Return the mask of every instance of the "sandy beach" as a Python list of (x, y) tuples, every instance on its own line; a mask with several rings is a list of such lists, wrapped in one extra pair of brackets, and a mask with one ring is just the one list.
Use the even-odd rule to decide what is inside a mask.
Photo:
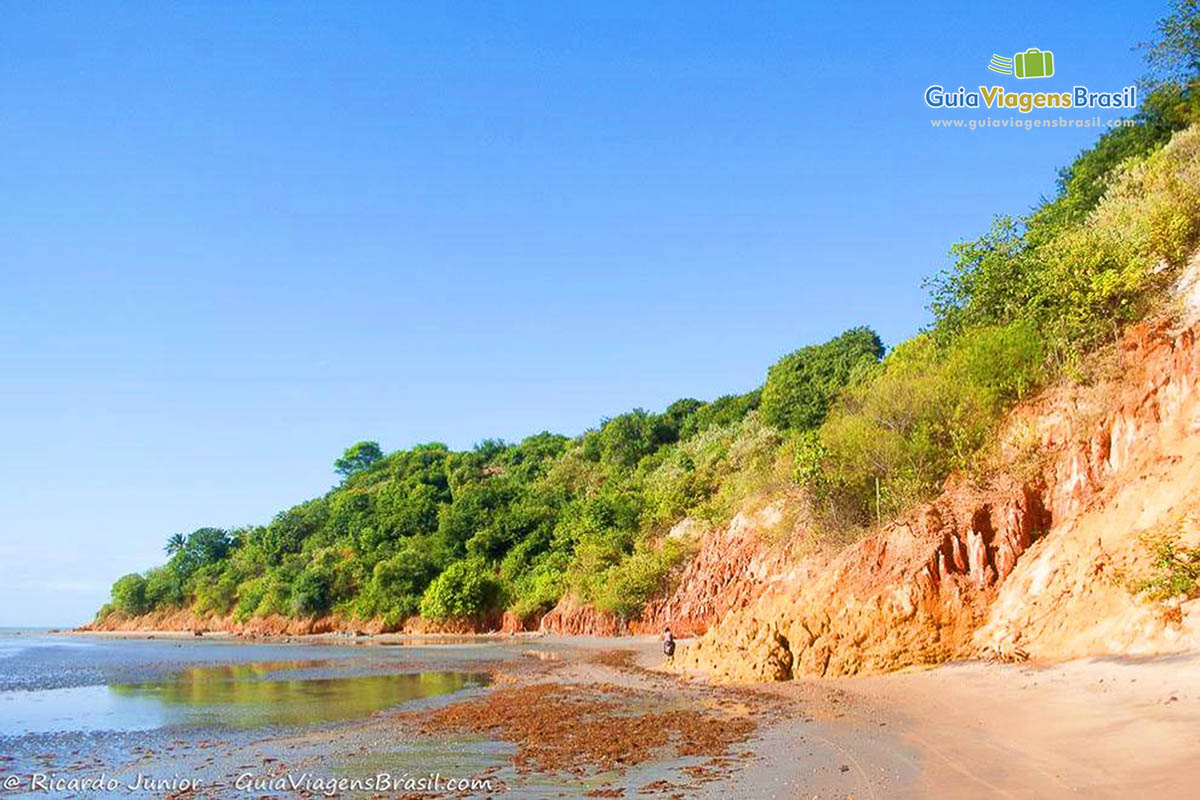
[[(66, 775), (102, 769), (119, 777), (205, 775), (204, 785), (182, 792), (158, 792), (173, 797), (307, 796), (268, 781), (301, 775), (352, 778), (384, 771), (392, 775), (438, 775), (487, 781), (482, 790), (400, 792), (400, 796), (763, 798), (977, 798), (1123, 797), (1148, 791), (1165, 798), (1194, 796), (1193, 776), (1200, 773), (1200, 751), (1193, 734), (1200, 722), (1200, 655), (1131, 659), (1091, 659), (1052, 665), (971, 662), (873, 677), (732, 686), (665, 672), (657, 641), (648, 637), (609, 639), (581, 637), (420, 637), (420, 644), (399, 644), (384, 637), (330, 637), (310, 637), (372, 649), (436, 651), (442, 668), (453, 668), (469, 650), (474, 670), (487, 672), (490, 683), (312, 730), (237, 737), (183, 738), (74, 766), (63, 754), (50, 754), (42, 766)], [(389, 796), (349, 789), (339, 796)], [(125, 634), (119, 638), (171, 637), (167, 634)], [(294, 641), (297, 651), (315, 643)]]
[(1097, 658), (1042, 666), (977, 663), (952, 664), (924, 672), (889, 675), (834, 682), (852, 698), (849, 706), (860, 714), (876, 706), (918, 755), (916, 796), (947, 798), (997, 797), (1048, 798), (1075, 795), (1093, 798), (1145, 796), (1180, 798), (1197, 796), (1196, 776), (1200, 774), (1200, 748), (1195, 733), (1200, 725), (1200, 654), (1170, 656)]

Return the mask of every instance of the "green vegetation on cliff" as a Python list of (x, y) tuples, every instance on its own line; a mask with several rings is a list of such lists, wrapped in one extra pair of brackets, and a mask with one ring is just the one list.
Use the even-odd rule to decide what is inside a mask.
[(202, 614), (232, 615), (241, 620), (263, 615), (313, 616), (332, 612), (353, 619), (383, 618), (392, 625), (415, 613), (436, 621), (493, 619), (506, 608), (523, 617), (550, 609), (567, 590), (621, 616), (632, 616), (690, 550), (687, 539), (661, 540), (666, 529), (689, 514), (717, 522), (728, 518), (744, 497), (789, 479), (789, 468), (778, 460), (789, 431), (812, 428), (823, 420), (829, 405), (854, 374), (876, 363), (884, 350), (875, 333), (859, 327), (827, 343), (795, 352), (773, 367), (760, 396), (782, 423), (777, 428), (762, 421), (759, 390), (706, 403), (684, 398), (657, 414), (638, 409), (605, 421), (600, 427), (574, 438), (542, 432), (514, 445), (488, 439), (469, 451), (453, 451), (436, 442), (385, 455), (374, 442), (354, 443), (334, 465), (343, 482), (325, 495), (282, 512), (267, 525), (227, 531), (208, 528), (167, 540), (168, 563), (143, 575), (125, 575), (114, 586), (111, 608), (131, 616), (160, 608), (189, 607)]
[(166, 565), (117, 580), (104, 610), (133, 615), (174, 607), (233, 617), (338, 615), (397, 624), (414, 613), (433, 620), (493, 621), (505, 609), (525, 618), (550, 609), (566, 592), (626, 619), (635, 615), (690, 553), (690, 539), (663, 535), (686, 516), (719, 525), (751, 498), (782, 489), (805, 492), (816, 528), (843, 538), (933, 495), (952, 471), (973, 472), (1002, 414), (1049, 379), (1086, 377), (1086, 355), (1113, 339), (1125, 325), (1150, 312), (1200, 242), (1200, 27), (1196, 3), (1184, 0), (1162, 24), (1162, 37), (1149, 54), (1160, 75), (1132, 127), (1114, 128), (1061, 173), (1058, 194), (1021, 219), (1002, 217), (982, 237), (953, 246), (950, 265), (929, 281), (934, 325), (886, 353), (876, 334), (865, 326), (787, 355), (768, 370), (763, 387), (708, 403), (686, 398), (655, 414), (637, 408), (574, 438), (543, 432), (515, 444), (488, 440), (465, 452), (432, 442), (386, 455), (375, 442), (354, 443), (334, 465), (343, 482), (323, 496), (282, 511), (269, 524), (230, 531), (208, 528), (168, 539)]

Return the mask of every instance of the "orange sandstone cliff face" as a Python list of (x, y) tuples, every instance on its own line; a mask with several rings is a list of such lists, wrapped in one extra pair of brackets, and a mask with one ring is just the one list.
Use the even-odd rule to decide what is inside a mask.
[[(1011, 415), (995, 476), (984, 488), (953, 480), (940, 497), (823, 562), (814, 557), (739, 610), (735, 610), (677, 657), (677, 668), (729, 680), (781, 680), (804, 675), (833, 676), (882, 671), (969, 656), (1064, 658), (1095, 654), (1161, 652), (1197, 646), (1197, 601), (1166, 606), (1139, 598), (1129, 588), (1131, 581), (1149, 568), (1150, 554), (1142, 536), (1167, 531), (1193, 546), (1200, 540), (1200, 359), (1195, 327), (1178, 332), (1161, 323), (1131, 328), (1122, 344), (1118, 376), (1092, 387), (1061, 387)], [(1036, 454), (1037, 469), (1021, 464)]]
[(747, 607), (729, 615), (694, 646), (684, 649), (678, 660), (681, 667), (702, 669), (719, 678), (738, 680), (784, 680), (799, 674), (845, 675), (947, 660), (968, 647), (975, 629), (982, 623), (999, 582), (1009, 575), (1024, 552), (1046, 524), (1046, 514), (1038, 495), (1009, 478), (985, 490), (963, 484), (949, 488), (939, 499), (848, 548), (826, 563), (810, 563), (804, 579), (785, 581)]
[(621, 624), (620, 620), (572, 597), (565, 597), (541, 619), (538, 629), (544, 633), (607, 636), (623, 633), (660, 633), (668, 626), (676, 636), (700, 635), (730, 612), (747, 606), (777, 582), (791, 576), (787, 547), (771, 546), (772, 533), (784, 523), (784, 507), (788, 500), (784, 498), (755, 511), (738, 513), (726, 527), (706, 534), (700, 524), (689, 519), (677, 524), (667, 536), (697, 536), (701, 543), (696, 555), (681, 572), (670, 593), (650, 601), (637, 619)]
[[(1045, 446), (1057, 454), (1048, 472), (1047, 501), (1056, 522), (1049, 536), (1035, 545), (1000, 589), (984, 626), (975, 634), (974, 643), (981, 651), (1044, 658), (1066, 658), (1105, 653), (1143, 654), (1183, 649), (1200, 645), (1200, 602), (1147, 603), (1129, 591), (1129, 582), (1147, 573), (1149, 556), (1145, 536), (1169, 533), (1191, 548), (1200, 545), (1200, 348), (1195, 339), (1200, 326), (1174, 333), (1162, 325), (1137, 327), (1125, 337), (1123, 378), (1087, 396), (1063, 392), (1048, 401), (1038, 420)], [(1089, 422), (1072, 424), (1082, 414)]]

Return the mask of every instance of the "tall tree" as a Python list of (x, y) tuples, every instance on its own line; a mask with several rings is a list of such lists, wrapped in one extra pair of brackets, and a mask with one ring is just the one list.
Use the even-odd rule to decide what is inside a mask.
[(341, 458), (337, 459), (334, 466), (336, 472), (344, 477), (348, 477), (352, 475), (368, 469), (384, 457), (378, 442), (370, 441), (360, 441), (346, 449)]
[(166, 542), (164, 549), (167, 555), (171, 556), (180, 551), (186, 546), (186, 538), (184, 534), (178, 532), (171, 535)]
[(1147, 49), (1147, 57), (1152, 73), (1151, 84), (1163, 81), (1174, 81), (1185, 83), (1200, 76), (1200, 0), (1175, 0), (1171, 13), (1158, 21), (1158, 40), (1141, 45)]

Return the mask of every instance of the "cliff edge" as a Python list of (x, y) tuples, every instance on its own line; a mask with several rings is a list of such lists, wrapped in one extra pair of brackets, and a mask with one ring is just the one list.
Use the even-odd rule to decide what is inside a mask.
[(1089, 655), (1169, 652), (1200, 646), (1198, 600), (1150, 600), (1135, 587), (1155, 568), (1153, 542), (1166, 535), (1187, 548), (1200, 542), (1200, 362), (1196, 324), (1181, 329), (1165, 321), (1134, 326), (1124, 336), (1109, 377), (1087, 386), (1060, 385), (1013, 412), (1004, 427), (994, 465), (987, 478), (951, 478), (941, 496), (829, 558), (814, 556), (776, 577), (758, 597), (729, 613), (677, 658), (676, 668), (727, 680), (782, 680), (804, 675), (835, 676), (884, 671), (966, 657), (1059, 659)]

